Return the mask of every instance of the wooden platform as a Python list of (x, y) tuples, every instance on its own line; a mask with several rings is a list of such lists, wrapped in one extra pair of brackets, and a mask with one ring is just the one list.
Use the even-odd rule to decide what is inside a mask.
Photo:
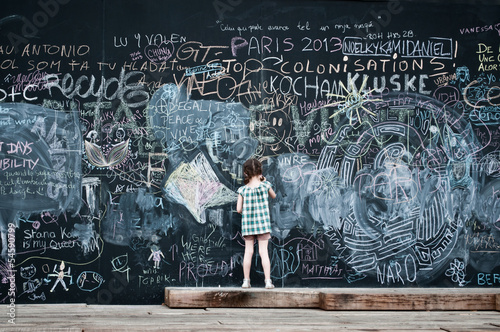
[(173, 288), (167, 287), (165, 291), (165, 304), (171, 308), (319, 308), (325, 310), (377, 310), (420, 311), (451, 310), (455, 311), (476, 310), (500, 310), (500, 289), (440, 288), (415, 288), (381, 289), (362, 288), (346, 289), (321, 289), (285, 288), (269, 290), (262, 288), (243, 289), (239, 288)]
[(367, 331), (409, 332), (414, 331), (451, 332), (479, 331), (484, 332), (500, 332), (500, 312), (494, 311), (329, 311), (318, 309), (231, 308), (175, 309), (160, 305), (105, 305), (67, 304), (18, 304), (15, 311), (16, 316), (15, 325), (7, 323), (9, 308), (5, 305), (0, 305), (0, 331), (34, 331), (38, 332), (59, 331), (91, 332), (96, 331), (176, 331), (183, 332), (192, 331), (209, 332), (228, 331), (234, 332), (245, 331), (259, 332), (340, 331), (356, 332)]

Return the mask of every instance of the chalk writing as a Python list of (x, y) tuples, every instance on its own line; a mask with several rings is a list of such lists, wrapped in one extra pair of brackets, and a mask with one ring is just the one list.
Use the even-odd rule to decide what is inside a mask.
[[(243, 162), (252, 157), (262, 161), (264, 175), (278, 195), (270, 204), (272, 227), (270, 246), (271, 276), (277, 287), (499, 287), (500, 245), (500, 62), (498, 4), (454, 4), (453, 19), (442, 21), (451, 14), (447, 5), (428, 1), (416, 3), (392, 0), (380, 2), (247, 2), (236, 0), (197, 1), (173, 6), (160, 1), (98, 4), (94, 11), (82, 11), (79, 4), (61, 0), (41, 1), (32, 13), (15, 0), (4, 5), (4, 13), (19, 13), (0, 20), (0, 227), (2, 250), (0, 294), (8, 294), (12, 272), (4, 262), (14, 262), (16, 295), (18, 303), (65, 302), (113, 304), (159, 302), (164, 286), (233, 286), (241, 284), (244, 244), (240, 231), (240, 216), (235, 210), (238, 187), (243, 186)], [(252, 278), (256, 286), (263, 273), (258, 259), (252, 262)]]

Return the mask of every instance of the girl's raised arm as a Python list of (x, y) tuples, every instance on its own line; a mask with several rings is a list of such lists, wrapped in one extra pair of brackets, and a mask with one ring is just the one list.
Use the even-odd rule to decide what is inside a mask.
[(268, 194), (269, 192), (269, 196), (274, 199), (275, 197), (276, 199), (276, 194), (272, 188), (270, 188)]

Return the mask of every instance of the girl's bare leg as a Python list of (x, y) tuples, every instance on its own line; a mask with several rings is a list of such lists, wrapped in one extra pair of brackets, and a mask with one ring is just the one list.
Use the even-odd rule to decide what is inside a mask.
[(270, 261), (268, 251), (268, 239), (264, 240), (260, 240), (258, 241), (259, 245), (259, 254), (261, 258), (261, 262), (262, 266), (264, 272), (265, 280), (269, 280), (271, 279), (270, 272)]
[(254, 249), (254, 237), (250, 236), (249, 237), (245, 237), (245, 250), (243, 264), (244, 279), (250, 279), (250, 273), (252, 260)]

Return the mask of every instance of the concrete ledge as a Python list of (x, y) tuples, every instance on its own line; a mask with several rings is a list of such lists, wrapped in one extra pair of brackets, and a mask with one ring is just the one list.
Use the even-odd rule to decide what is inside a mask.
[(275, 308), (320, 308), (324, 310), (361, 310), (382, 311), (386, 310), (413, 311), (469, 311), (473, 310), (490, 311), (500, 310), (500, 289), (426, 288), (407, 288), (387, 289), (355, 288), (321, 289), (299, 288), (278, 288), (271, 290), (260, 288), (243, 289), (239, 288), (186, 288), (166, 287), (165, 292), (165, 304), (172, 308)]

